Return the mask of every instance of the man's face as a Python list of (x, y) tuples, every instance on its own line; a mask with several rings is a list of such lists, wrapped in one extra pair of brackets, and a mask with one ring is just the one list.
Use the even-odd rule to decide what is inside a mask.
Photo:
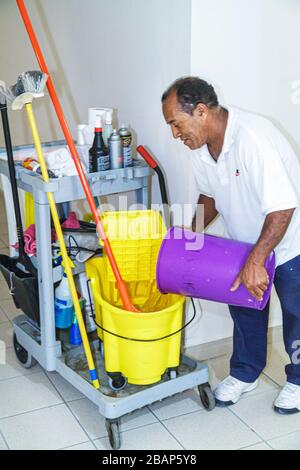
[(182, 111), (175, 92), (173, 93), (163, 102), (163, 112), (166, 123), (171, 126), (172, 134), (175, 139), (180, 138), (182, 142), (192, 150), (197, 149), (207, 143), (207, 112), (202, 105), (198, 105), (195, 109), (192, 115)]

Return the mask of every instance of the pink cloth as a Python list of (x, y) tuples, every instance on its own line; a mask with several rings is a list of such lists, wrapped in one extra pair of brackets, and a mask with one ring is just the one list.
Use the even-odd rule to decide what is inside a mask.
[[(25, 231), (24, 234), (24, 247), (25, 251), (28, 255), (32, 255), (35, 256), (36, 254), (37, 249), (36, 238), (36, 231), (35, 224), (31, 224)], [(57, 239), (56, 233), (54, 229), (52, 229), (51, 232), (52, 242), (57, 240), (55, 239)], [(16, 249), (20, 248), (18, 243), (17, 243), (11, 246)]]
[(78, 220), (75, 212), (71, 211), (68, 217), (62, 225), (62, 228), (66, 229), (68, 228), (72, 229), (71, 228), (79, 229), (80, 228), (80, 224)]

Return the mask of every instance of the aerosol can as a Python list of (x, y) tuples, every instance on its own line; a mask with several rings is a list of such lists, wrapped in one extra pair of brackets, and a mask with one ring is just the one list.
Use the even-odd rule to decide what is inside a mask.
[(110, 161), (111, 169), (116, 169), (123, 168), (124, 166), (123, 151), (122, 140), (120, 134), (114, 129), (109, 139), (109, 149)]
[(123, 162), (124, 168), (133, 166), (132, 153), (131, 145), (132, 141), (132, 135), (128, 128), (123, 124), (122, 124), (120, 130), (119, 128), (119, 133), (121, 138), (123, 151)]

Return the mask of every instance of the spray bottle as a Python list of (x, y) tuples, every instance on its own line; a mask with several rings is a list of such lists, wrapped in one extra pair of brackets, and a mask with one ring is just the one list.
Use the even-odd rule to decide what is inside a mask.
[(112, 122), (112, 110), (108, 110), (110, 111), (106, 111), (105, 122), (104, 130), (103, 135), (103, 139), (106, 147), (108, 147), (108, 142), (111, 135), (113, 131)]
[(64, 271), (63, 277), (59, 285), (55, 290), (55, 327), (63, 329), (69, 328), (72, 324), (72, 318), (74, 313), (74, 309), (72, 297), (66, 273)]

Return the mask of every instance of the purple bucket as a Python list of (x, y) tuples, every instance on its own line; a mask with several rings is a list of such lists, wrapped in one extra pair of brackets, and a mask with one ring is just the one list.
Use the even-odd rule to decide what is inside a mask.
[(177, 227), (173, 227), (167, 233), (164, 239), (159, 253), (157, 265), (157, 284), (160, 292), (180, 294), (189, 297), (199, 298), (242, 307), (247, 307), (260, 310), (264, 309), (269, 299), (275, 274), (275, 256), (274, 252), (267, 258), (265, 265), (270, 281), (269, 285), (263, 296), (263, 301), (257, 301), (242, 284), (237, 291), (231, 293), (230, 288), (247, 259), (253, 247), (251, 244), (205, 234), (196, 233)]

